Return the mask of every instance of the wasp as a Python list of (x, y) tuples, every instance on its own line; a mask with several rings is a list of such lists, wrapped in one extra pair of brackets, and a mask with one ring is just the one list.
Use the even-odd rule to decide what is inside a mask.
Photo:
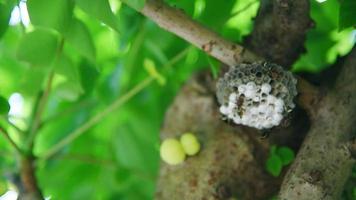
[(241, 118), (244, 112), (244, 109), (242, 108), (243, 102), (244, 104), (245, 97), (242, 93), (237, 99), (237, 112), (240, 117)]

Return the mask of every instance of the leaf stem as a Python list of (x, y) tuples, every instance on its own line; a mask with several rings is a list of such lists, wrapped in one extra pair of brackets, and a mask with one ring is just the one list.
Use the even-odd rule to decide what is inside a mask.
[(54, 155), (59, 151), (65, 146), (73, 141), (91, 128), (95, 125), (105, 117), (112, 113), (112, 112), (125, 103), (137, 94), (151, 83), (154, 79), (155, 78), (149, 77), (148, 77), (133, 88), (124, 95), (116, 100), (103, 111), (94, 116), (81, 126), (76, 129), (66, 137), (56, 144), (53, 147), (46, 151), (45, 155), (40, 156), (40, 158), (45, 160), (52, 157)]
[(239, 10), (238, 10), (230, 15), (230, 18), (235, 17), (239, 15), (247, 10), (256, 3), (260, 2), (258, 1), (253, 1), (247, 4), (242, 8)]
[(0, 127), (0, 132), (11, 145), (11, 147), (12, 145), (14, 149), (21, 155), (23, 154), (23, 152), (10, 136), (6, 130), (4, 128)]
[(52, 70), (50, 73), (47, 83), (46, 89), (45, 90), (39, 100), (38, 108), (36, 109), (33, 121), (30, 128), (29, 133), (27, 144), (28, 144), (28, 148), (31, 149), (33, 148), (34, 142), (36, 135), (37, 131), (40, 126), (41, 121), (41, 117), (44, 111), (47, 104), (48, 98), (50, 91), (54, 75), (54, 71)]
[[(32, 153), (32, 150), (34, 145), (34, 141), (39, 128), (40, 128), (42, 115), (46, 107), (51, 89), (54, 76), (54, 69), (52, 68), (49, 74), (49, 76), (47, 82), (46, 87), (39, 99), (38, 105), (35, 106), (35, 111), (32, 123), (31, 124), (29, 131), (29, 135), (26, 143), (29, 151)], [(55, 61), (54, 60), (54, 64), (58, 59), (62, 52), (64, 45), (64, 38), (62, 38), (60, 42)]]
[(20, 133), (24, 133), (24, 130), (21, 129), (10, 121), (9, 118), (11, 116), (7, 115), (9, 116), (1, 116), (1, 117), (9, 126), (13, 127), (16, 131)]

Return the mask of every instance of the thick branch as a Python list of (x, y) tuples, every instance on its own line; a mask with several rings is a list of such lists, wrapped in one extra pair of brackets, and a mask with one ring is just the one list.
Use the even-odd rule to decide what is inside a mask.
[(298, 79), (297, 87), (298, 93), (297, 101), (298, 105), (308, 112), (309, 116), (314, 119), (316, 114), (317, 108), (318, 110), (319, 105), (318, 105), (322, 97), (322, 93), (320, 89), (300, 77), (297, 77)]
[(309, 0), (262, 0), (261, 3), (260, 9), (255, 21), (254, 30), (252, 34), (248, 39), (247, 43), (249, 48), (259, 55), (264, 57), (266, 59), (287, 67), (289, 67), (299, 56), (304, 50), (303, 48), (307, 30), (312, 27), (313, 23), (309, 15)]
[(19, 199), (24, 200), (42, 200), (43, 198), (41, 191), (37, 183), (36, 177), (35, 174), (35, 168), (33, 163), (33, 157), (29, 156), (23, 156), (21, 159), (21, 171), (20, 169), (21, 175), (21, 181), (23, 185), (23, 189), (24, 189), (23, 193), (20, 193)]
[(310, 130), (300, 150), (294, 163), (291, 167), (283, 183), (280, 193), (281, 199), (298, 199), (302, 200), (317, 199), (339, 199), (344, 185), (351, 171), (352, 166), (355, 162), (350, 151), (349, 146), (353, 134), (355, 134), (356, 129), (355, 125), (356, 121), (356, 80), (354, 76), (356, 73), (356, 49), (354, 49), (345, 64), (333, 90), (332, 90), (319, 102), (319, 107)]
[(193, 20), (182, 11), (182, 10), (168, 6), (163, 1), (159, 0), (147, 0), (144, 7), (140, 12), (147, 17), (156, 23), (162, 28), (179, 36), (217, 59), (230, 66), (236, 65), (242, 61), (248, 61), (255, 60), (256, 56), (241, 46), (226, 40), (212, 31), (198, 23)]

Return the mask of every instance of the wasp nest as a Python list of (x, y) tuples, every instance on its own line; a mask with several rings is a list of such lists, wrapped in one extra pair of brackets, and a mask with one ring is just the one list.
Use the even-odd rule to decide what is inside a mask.
[(232, 67), (223, 77), (218, 80), (217, 87), (217, 94), (218, 100), (221, 105), (220, 112), (235, 123), (244, 125), (260, 129), (267, 129), (279, 125), (284, 116), (288, 114), (295, 106), (293, 100), (297, 93), (296, 86), (297, 81), (290, 72), (284, 70), (282, 67), (275, 64), (264, 62), (257, 62), (250, 64), (240, 64), (236, 67)]

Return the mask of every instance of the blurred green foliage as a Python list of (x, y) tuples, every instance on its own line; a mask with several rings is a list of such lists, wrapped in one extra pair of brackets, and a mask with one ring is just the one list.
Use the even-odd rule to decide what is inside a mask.
[[(307, 35), (307, 39), (305, 43), (306, 53), (302, 55), (300, 59), (294, 64), (293, 69), (295, 71), (319, 72), (335, 63), (337, 57), (346, 55), (355, 44), (355, 31), (353, 27), (340, 31), (339, 27), (339, 23), (343, 22), (342, 18), (339, 21), (339, 12), (344, 12), (340, 8), (340, 4), (338, 0), (328, 0), (322, 3), (319, 3), (315, 0), (310, 0), (311, 6), (311, 18), (314, 20), (315, 28), (310, 30)], [(352, 13), (355, 13), (354, 9)]]
[(339, 30), (341, 30), (350, 27), (356, 27), (356, 11), (355, 13), (356, 7), (356, 1), (350, 0), (342, 0), (340, 1), (339, 18)]
[(342, 195), (342, 200), (356, 200), (356, 164), (354, 164), (352, 171), (352, 172), (351, 176), (346, 184), (345, 189)]
[[(151, 84), (83, 135), (66, 146), (53, 158), (38, 162), (37, 177), (45, 195), (57, 199), (122, 199), (129, 200), (153, 198), (159, 165), (159, 129), (162, 123), (165, 111), (182, 85), (193, 73), (203, 69), (209, 69), (216, 76), (219, 65), (216, 61), (172, 34), (162, 30), (152, 22), (117, 0), (94, 0), (90, 1), (78, 0), (27, 0), (27, 6), (31, 23), (13, 23), (9, 26), (10, 14), (18, 2), (14, 0), (0, 0), (0, 110), (2, 115), (9, 112), (6, 101), (16, 93), (21, 94), (25, 101), (19, 113), (14, 114), (12, 110), (20, 109), (19, 102), (12, 102), (9, 119), (23, 130), (29, 129), (31, 112), (38, 96), (45, 87), (50, 74), (54, 73), (53, 83), (48, 104), (42, 119), (44, 123), (35, 142), (35, 155), (42, 155), (55, 144), (127, 92), (148, 77), (153, 76), (157, 81)], [(310, 31), (306, 43), (307, 51), (295, 65), (294, 69), (298, 71), (304, 70), (317, 72), (334, 63), (337, 56), (346, 54), (354, 44), (351, 37), (352, 28), (338, 32), (338, 13), (336, 9), (339, 5), (338, 0), (330, 0), (321, 4), (311, 0), (312, 7), (311, 14), (316, 24), (316, 28)], [(240, 42), (253, 30), (253, 19), (259, 7), (259, 0), (227, 0), (223, 2), (211, 0), (168, 0), (169, 3), (183, 9), (195, 19), (233, 41)], [(3, 175), (0, 179), (0, 194), (10, 186), (6, 175), (19, 172), (14, 151), (4, 140), (0, 139), (0, 170)], [(272, 156), (269, 166), (271, 173), (278, 176), (283, 165), (289, 164), (294, 157), (289, 150), (282, 147), (277, 149)], [(17, 131), (2, 119), (1, 125), (5, 127), (18, 144), (23, 145), (26, 135)], [(128, 1), (138, 10), (144, 5), (144, 0)], [(22, 12), (17, 18), (25, 17), (26, 13)], [(342, 27), (348, 26), (350, 22), (346, 22)]]

